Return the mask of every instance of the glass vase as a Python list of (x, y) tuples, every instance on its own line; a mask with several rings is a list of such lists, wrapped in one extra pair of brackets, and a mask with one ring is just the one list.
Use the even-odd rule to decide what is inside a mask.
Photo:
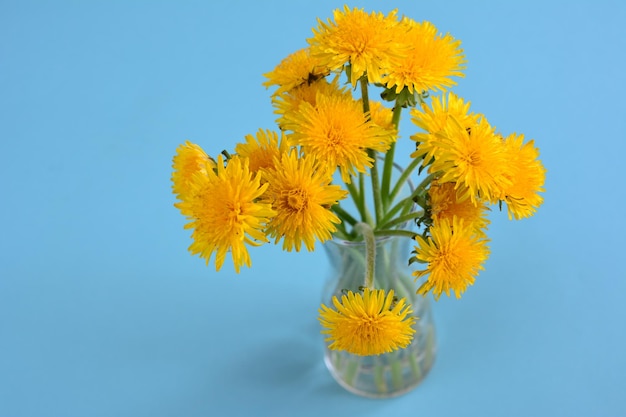
[[(330, 350), (326, 343), (325, 352), (325, 363), (332, 376), (343, 387), (354, 394), (374, 398), (386, 398), (401, 395), (415, 388), (424, 378), (432, 367), (436, 352), (435, 331), (429, 300), (423, 296), (416, 294), (416, 289), (408, 262), (413, 240), (407, 237), (391, 236), (376, 239), (376, 255), (374, 277), (374, 288), (388, 290), (393, 289), (395, 294), (399, 299), (404, 297), (411, 306), (416, 320), (414, 325), (415, 333), (412, 342), (405, 348), (381, 355), (361, 356), (342, 351)], [(335, 239), (325, 243), (324, 246), (330, 262), (331, 272), (324, 289), (322, 303), (331, 307), (333, 295), (340, 299), (347, 291), (358, 292), (363, 288), (365, 271), (365, 244), (361, 242), (354, 242)]]

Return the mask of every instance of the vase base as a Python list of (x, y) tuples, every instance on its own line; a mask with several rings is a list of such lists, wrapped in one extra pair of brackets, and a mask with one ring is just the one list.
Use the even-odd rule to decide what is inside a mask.
[(435, 342), (434, 327), (430, 326), (425, 332), (406, 348), (387, 354), (375, 356), (360, 356), (341, 351), (333, 351), (326, 348), (324, 360), (329, 371), (335, 380), (344, 388), (354, 394), (369, 398), (391, 398), (403, 395), (417, 387), (427, 375), (432, 367), (435, 356)]

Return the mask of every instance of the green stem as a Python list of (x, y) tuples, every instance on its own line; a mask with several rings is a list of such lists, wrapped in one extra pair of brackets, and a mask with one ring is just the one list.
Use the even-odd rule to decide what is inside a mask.
[(376, 162), (377, 156), (376, 151), (368, 149), (368, 154), (374, 161), (370, 171), (371, 180), (372, 184), (372, 189), (374, 204), (376, 224), (379, 222), (383, 214), (383, 208), (381, 196), (379, 175), (378, 173), (377, 160)]
[(359, 81), (360, 81), (361, 92), (362, 100), (363, 111), (366, 116), (368, 122), (371, 118), (370, 113), (369, 99), (368, 90), (368, 81), (366, 76), (362, 76)]
[(431, 183), (433, 179), (439, 175), (439, 173), (432, 173), (423, 179), (412, 194), (412, 197), (419, 195), (424, 192), (425, 188)]
[(415, 189), (410, 196), (403, 199), (396, 204), (392, 209), (388, 211), (382, 223), (388, 223), (391, 219), (399, 210), (403, 208), (408, 209), (412, 208), (414, 202), (414, 198), (419, 195), (423, 193), (425, 189), (439, 173), (435, 173), (427, 176)]
[(422, 217), (424, 214), (424, 210), (419, 210), (417, 211), (409, 212), (409, 213), (399, 216), (380, 226), (381, 229), (390, 229), (399, 224), (405, 223), (405, 222)]
[(391, 209), (387, 211), (384, 217), (381, 221), (381, 225), (385, 225), (393, 220), (394, 216), (396, 216), (399, 211), (403, 212), (403, 213), (412, 208), (414, 203), (410, 198), (405, 198), (392, 207)]
[[(385, 155), (383, 169), (383, 175), (382, 179), (381, 192), (383, 200), (383, 206), (385, 211), (393, 201), (389, 193), (390, 189), (391, 179), (393, 173), (393, 169), (395, 153), (395, 149), (397, 137), (391, 144), (389, 149)], [(393, 109), (392, 120), (392, 124), (395, 128), (398, 133), (399, 129), (400, 116), (402, 111), (402, 107), (397, 100), (395, 106)]]
[[(346, 381), (349, 385), (354, 386), (354, 380), (357, 375), (358, 370), (359, 368), (360, 358), (354, 358), (348, 360), (347, 368), (345, 373), (345, 377)], [(340, 356), (341, 355), (336, 356), (339, 358)]]
[(380, 363), (380, 359), (377, 357), (374, 358), (375, 363), (374, 368), (374, 378), (377, 389), (380, 394), (387, 392), (387, 385), (385, 381), (384, 373), (385, 369), (384, 365)]
[(390, 145), (390, 147), (384, 156), (383, 170), (381, 188), (381, 193), (384, 210), (391, 204), (392, 200), (390, 193), (390, 188), (391, 178), (393, 174), (393, 170), (395, 149), (395, 142)]
[[(392, 352), (390, 356), (391, 356), (390, 363), (392, 384), (395, 389), (401, 389), (403, 382), (402, 369), (402, 365), (401, 361), (398, 357), (397, 352)], [(411, 356), (413, 355), (408, 355)]]
[(414, 238), (416, 234), (415, 232), (408, 230), (402, 230), (392, 229), (390, 230), (378, 230), (374, 232), (374, 236), (378, 237), (391, 236), (403, 236), (405, 237)]
[[(334, 204), (331, 209), (340, 219), (342, 219), (341, 225), (343, 226), (344, 221), (348, 223), (352, 226), (353, 226), (358, 222), (352, 215), (342, 208), (339, 204)], [(344, 232), (345, 230), (345, 225), (344, 227)]]
[[(371, 166), (370, 171), (374, 204), (376, 225), (381, 218), (383, 213), (383, 208), (380, 189), (380, 182), (377, 163), (377, 152), (372, 149), (367, 149), (368, 155), (372, 160), (373, 162), (372, 168)], [(369, 101), (367, 76), (360, 77), (361, 94), (363, 111), (368, 122), (371, 119)]]
[(411, 369), (413, 376), (414, 379), (417, 380), (421, 379), (421, 374), (422, 374), (419, 363), (418, 362), (415, 356), (416, 355), (409, 355), (409, 360)]
[[(347, 189), (357, 209), (360, 214), (363, 221), (366, 221), (367, 216), (364, 198), (364, 194), (357, 189), (353, 182), (345, 183)], [(362, 180), (359, 178), (360, 182)]]
[(411, 162), (401, 174), (399, 178), (391, 192), (390, 196), (390, 200), (393, 201), (397, 195), (401, 190), (404, 184), (409, 178), (412, 173), (417, 167), (421, 162), (421, 160), (415, 157)]
[(365, 287), (374, 290), (374, 277), (376, 254), (376, 244), (373, 230), (369, 224), (362, 222), (355, 224), (355, 230), (363, 236), (365, 244), (366, 259), (365, 272)]
[(395, 126), (396, 130), (399, 130), (399, 126), (400, 118), (402, 110), (402, 106), (399, 103), (397, 99), (396, 102), (394, 109), (393, 107), (392, 124)]
[(365, 184), (365, 175), (361, 173), (358, 175), (359, 181), (359, 185), (360, 205), (360, 209), (362, 221), (366, 222), (374, 228), (375, 224), (370, 212), (368, 206), (366, 202), (366, 196), (367, 192)]

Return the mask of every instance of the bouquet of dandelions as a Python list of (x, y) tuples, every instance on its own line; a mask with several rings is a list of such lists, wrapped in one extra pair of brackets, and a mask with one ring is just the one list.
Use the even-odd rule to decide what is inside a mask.
[[(524, 142), (523, 135), (498, 133), (481, 113), (470, 113), (470, 103), (447, 90), (456, 83), (451, 77), (462, 77), (465, 61), (460, 42), (448, 34), (443, 35), (429, 22), (416, 22), (393, 11), (387, 15), (346, 8), (334, 11), (334, 21), (318, 21), (307, 47), (288, 56), (266, 75), (265, 87), (276, 86), (272, 99), (280, 132), (263, 129), (236, 145), (233, 153), (224, 151), (215, 158), (208, 156), (198, 145), (187, 142), (179, 147), (173, 159), (173, 191), (179, 201), (175, 205), (189, 220), (185, 227), (192, 230), (190, 252), (209, 261), (215, 252), (215, 267), (219, 271), (229, 251), (236, 271), (251, 264), (248, 247), (282, 241), (283, 250), (314, 249), (316, 241), (323, 242), (336, 237), (346, 240), (365, 240), (371, 250), (375, 237), (403, 234), (414, 238), (415, 248), (407, 262), (419, 262), (425, 267), (414, 272), (415, 280), (426, 277), (416, 291), (423, 296), (431, 291), (435, 298), (453, 291), (458, 298), (472, 283), (489, 254), (486, 235), (488, 205), (506, 205), (509, 218), (521, 219), (532, 215), (541, 203), (545, 173), (532, 140)], [(391, 292), (375, 288), (372, 273), (373, 254), (368, 248), (366, 273), (360, 291), (350, 292), (320, 309), (320, 319), (331, 348), (361, 355), (375, 355), (406, 347), (413, 337), (411, 305)], [(420, 130), (411, 136), (416, 145), (409, 164), (392, 182), (395, 146), (401, 112), (408, 107), (412, 121)], [(398, 199), (398, 191), (412, 175), (424, 177), (409, 197)], [(370, 99), (370, 88), (378, 88), (383, 102)], [(352, 214), (341, 202), (351, 198)]]

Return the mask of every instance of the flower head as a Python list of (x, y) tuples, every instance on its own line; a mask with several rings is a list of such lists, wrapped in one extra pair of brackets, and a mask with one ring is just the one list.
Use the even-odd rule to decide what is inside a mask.
[(235, 152), (240, 156), (248, 159), (250, 172), (257, 173), (262, 168), (267, 169), (273, 167), (276, 158), (280, 159), (280, 155), (287, 150), (287, 144), (283, 133), (281, 133), (280, 140), (277, 133), (273, 131), (259, 129), (256, 136), (249, 135), (245, 135), (246, 143), (238, 143), (235, 148)]
[(368, 154), (368, 149), (385, 152), (389, 147), (392, 136), (389, 131), (367, 120), (360, 103), (349, 96), (343, 95), (335, 95), (329, 96), (318, 94), (315, 106), (305, 102), (301, 103), (297, 112), (293, 112), (285, 115), (294, 134), (290, 135), (291, 145), (300, 146), (305, 154), (312, 155), (317, 159), (324, 162), (332, 169), (339, 167), (343, 181), (349, 183), (351, 175), (355, 175), (357, 171), (362, 172), (371, 167), (374, 161)]
[(176, 154), (173, 158), (173, 172), (171, 177), (172, 183), (172, 192), (181, 200), (188, 199), (193, 188), (191, 185), (196, 174), (206, 174), (208, 170), (215, 169), (215, 162), (211, 160), (201, 147), (186, 140), (185, 144), (181, 144), (177, 149)]
[(329, 74), (328, 68), (321, 64), (318, 58), (311, 56), (310, 52), (310, 48), (304, 48), (291, 54), (281, 61), (281, 63), (272, 71), (263, 75), (268, 79), (263, 84), (266, 88), (276, 84), (278, 88), (273, 95), (277, 95), (281, 93), (289, 91), (304, 84), (309, 85)]
[(395, 87), (397, 93), (406, 87), (410, 93), (432, 90), (442, 90), (456, 84), (451, 76), (464, 76), (461, 71), (465, 62), (463, 52), (460, 46), (460, 41), (456, 40), (449, 34), (444, 35), (438, 34), (435, 26), (427, 21), (419, 23), (404, 17), (401, 21), (408, 29), (403, 39), (410, 47), (409, 53), (394, 66), (390, 68), (386, 80), (387, 89)]
[(466, 127), (453, 118), (451, 118), (452, 123), (448, 123), (442, 134), (437, 134), (439, 141), (438, 148), (434, 155), (434, 160), (431, 167), (432, 172), (443, 172), (440, 182), (454, 182), (459, 193), (459, 198), (463, 199), (469, 197), (475, 204), (480, 198), (491, 201), (496, 195), (500, 195), (502, 190), (510, 182), (505, 174), (510, 168), (507, 163), (504, 146), (500, 138), (495, 134), (493, 129), (484, 118), (472, 126)]
[(311, 47), (311, 54), (318, 57), (331, 71), (340, 69), (346, 64), (350, 64), (350, 70), (349, 77), (353, 85), (366, 73), (369, 83), (381, 83), (388, 68), (394, 66), (405, 53), (406, 46), (401, 40), (407, 28), (400, 26), (395, 10), (385, 16), (381, 13), (367, 13), (360, 9), (345, 6), (343, 10), (336, 9), (333, 14), (334, 22), (329, 19), (326, 24), (318, 18), (318, 28), (313, 30), (314, 36), (308, 40)]
[(414, 158), (423, 158), (423, 164), (424, 166), (432, 160), (439, 151), (441, 141), (437, 134), (443, 132), (447, 125), (454, 119), (463, 126), (470, 128), (478, 122), (479, 116), (473, 113), (469, 113), (470, 103), (465, 101), (453, 93), (433, 98), (431, 104), (432, 108), (424, 104), (419, 108), (415, 108), (411, 110), (412, 122), (425, 131), (412, 135), (411, 139), (417, 142), (416, 151), (410, 156)]
[(391, 289), (386, 294), (384, 290), (372, 290), (365, 288), (362, 294), (349, 291), (347, 295), (343, 295), (340, 303), (336, 296), (332, 299), (335, 310), (322, 304), (319, 320), (324, 329), (321, 333), (329, 335), (325, 341), (331, 341), (329, 348), (333, 350), (344, 350), (355, 355), (378, 355), (406, 347), (411, 343), (414, 332), (413, 325), (416, 319), (410, 316), (412, 312), (404, 297), (394, 304), (394, 293)]
[(340, 223), (339, 218), (329, 209), (346, 196), (347, 192), (343, 190), (337, 185), (331, 185), (332, 177), (331, 172), (316, 162), (314, 157), (308, 155), (298, 158), (295, 151), (288, 154), (283, 154), (281, 159), (275, 163), (275, 168), (264, 172), (269, 186), (264, 200), (271, 204), (277, 215), (269, 222), (267, 229), (268, 236), (273, 237), (278, 241), (283, 238), (283, 249), (290, 251), (294, 248), (299, 251), (303, 242), (309, 251), (314, 249), (315, 240), (325, 241), (331, 238), (331, 233), (336, 231), (335, 224)]
[(510, 183), (503, 188), (500, 199), (506, 202), (508, 210), (509, 219), (514, 218), (518, 220), (527, 217), (532, 216), (536, 210), (543, 202), (543, 197), (538, 193), (544, 191), (543, 184), (544, 186), (546, 170), (539, 159), (539, 151), (534, 145), (534, 140), (523, 144), (523, 135), (510, 134), (504, 141), (505, 152), (510, 169), (508, 173)]
[(450, 182), (440, 183), (437, 181), (433, 181), (428, 191), (432, 220), (436, 223), (447, 218), (451, 223), (455, 217), (463, 220), (465, 224), (472, 227), (476, 233), (484, 234), (489, 221), (485, 215), (488, 209), (484, 200), (479, 200), (473, 203), (470, 198), (459, 199), (455, 183)]
[(467, 286), (473, 284), (478, 273), (483, 268), (482, 264), (488, 258), (489, 250), (486, 244), (487, 240), (477, 235), (472, 227), (466, 224), (455, 216), (452, 221), (445, 219), (434, 223), (430, 229), (431, 237), (426, 240), (418, 235), (416, 239), (418, 245), (415, 249), (417, 259), (428, 264), (427, 269), (415, 271), (416, 280), (428, 274), (428, 278), (417, 291), (424, 296), (431, 288), (436, 299), (444, 292), (449, 296), (451, 290), (455, 292), (457, 299), (466, 290)]
[(238, 273), (242, 264), (249, 267), (251, 263), (246, 244), (257, 245), (268, 241), (263, 231), (267, 222), (275, 213), (269, 204), (258, 201), (268, 186), (260, 184), (260, 173), (254, 175), (250, 172), (247, 160), (236, 156), (232, 157), (225, 166), (221, 154), (216, 165), (216, 169), (194, 175), (190, 186), (195, 197), (177, 204), (178, 208), (193, 220), (184, 227), (193, 230), (192, 235), (193, 242), (189, 248), (191, 253), (207, 260), (207, 265), (212, 255), (216, 253), (215, 263), (217, 271), (221, 268), (227, 253), (231, 252), (235, 269)]
[(289, 91), (276, 95), (272, 99), (272, 103), (275, 108), (275, 113), (281, 116), (277, 119), (277, 123), (282, 130), (289, 131), (293, 131), (295, 127), (291, 121), (298, 114), (301, 103), (308, 103), (315, 108), (318, 95), (327, 97), (332, 96), (342, 96), (352, 98), (351, 93), (347, 88), (339, 86), (339, 77), (334, 77), (330, 82), (325, 79), (323, 79), (311, 84), (304, 84)]

